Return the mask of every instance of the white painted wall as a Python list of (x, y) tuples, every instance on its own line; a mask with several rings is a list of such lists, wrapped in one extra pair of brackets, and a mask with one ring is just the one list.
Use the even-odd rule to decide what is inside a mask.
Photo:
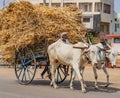
[[(83, 12), (83, 15), (88, 15), (88, 16), (92, 14), (92, 15), (96, 14), (100, 14), (101, 16), (101, 22), (105, 22), (110, 23), (110, 31), (109, 29), (110, 33), (113, 33), (114, 25), (114, 11), (113, 13), (114, 9), (114, 0), (46, 0), (46, 3), (50, 3), (49, 4), (51, 7), (51, 3), (61, 3), (61, 6), (63, 6), (63, 2), (66, 3), (76, 3), (77, 7), (79, 4), (80, 3), (91, 2), (92, 4), (92, 12)], [(111, 5), (111, 14), (107, 14), (102, 11), (104, 10), (100, 11), (102, 12), (94, 12), (95, 6), (95, 2), (102, 2), (102, 6), (105, 4), (103, 3)], [(93, 19), (91, 18), (89, 23), (85, 23), (85, 25), (88, 29), (89, 28), (93, 29)], [(43, 3), (43, 0), (28, 0), (26, 1), (31, 1), (33, 3)], [(102, 8), (103, 9), (103, 6)]]
[[(120, 13), (114, 13), (114, 19), (116, 19), (118, 20), (114, 22), (114, 29), (113, 30), (114, 34), (120, 34)], [(115, 24), (119, 25), (119, 28), (118, 26), (116, 30), (118, 31), (115, 31)]]
[(86, 28), (91, 29), (93, 29), (93, 15), (89, 13), (90, 14), (87, 13), (86, 15), (84, 12), (83, 16), (89, 18), (90, 18), (90, 22), (86, 22), (82, 23), (84, 24)]

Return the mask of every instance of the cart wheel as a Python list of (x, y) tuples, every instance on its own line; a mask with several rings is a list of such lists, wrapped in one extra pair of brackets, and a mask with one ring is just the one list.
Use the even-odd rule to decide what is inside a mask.
[(66, 78), (68, 75), (68, 73), (69, 67), (65, 65), (59, 65), (59, 66), (56, 71), (55, 75), (56, 79), (56, 83), (59, 84), (63, 82)]
[(19, 83), (22, 84), (26, 85), (27, 84), (31, 83), (35, 75), (37, 66), (36, 65), (36, 60), (33, 52), (32, 49), (27, 47), (27, 48), (19, 50), (20, 51), (16, 52), (14, 64), (15, 68), (15, 73)]

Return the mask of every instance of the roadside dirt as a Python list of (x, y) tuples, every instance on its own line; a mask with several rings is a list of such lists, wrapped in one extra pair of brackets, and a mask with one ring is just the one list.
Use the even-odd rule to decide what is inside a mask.
[[(111, 87), (120, 88), (120, 68), (116, 68), (112, 69), (113, 68), (107, 68), (108, 72), (110, 76), (110, 85)], [(14, 78), (16, 81), (16, 78), (14, 68), (2, 67), (4, 66), (1, 67), (0, 65), (0, 78), (9, 78), (7, 79), (12, 78)], [(89, 83), (89, 85), (94, 85), (94, 76), (93, 71), (91, 66), (90, 65), (86, 67), (84, 73), (84, 80), (88, 82), (86, 83)], [(105, 85), (106, 79), (106, 77), (103, 71), (101, 70), (96, 71), (98, 72), (98, 81), (100, 85)], [(40, 77), (40, 73), (41, 73), (43, 69), (37, 69), (37, 70), (34, 80), (40, 80), (43, 78)], [(69, 81), (70, 77), (70, 75), (69, 75), (66, 80)], [(77, 78), (77, 76), (75, 80), (79, 80)], [(45, 80), (48, 80), (48, 78), (45, 78)]]

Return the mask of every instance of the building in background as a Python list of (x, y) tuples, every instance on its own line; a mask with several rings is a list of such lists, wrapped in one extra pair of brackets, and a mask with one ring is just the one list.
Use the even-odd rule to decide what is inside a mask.
[(78, 9), (83, 11), (83, 22), (85, 26), (88, 30), (90, 32), (97, 36), (103, 36), (107, 34), (112, 34), (116, 28), (114, 25), (117, 23), (114, 24), (114, 22), (116, 22), (114, 18), (114, 0), (12, 0), (15, 1), (29, 1), (34, 4), (41, 4), (49, 6), (59, 7), (74, 5), (78, 7)]
[(29, 1), (33, 3), (37, 3), (44, 4), (48, 6), (60, 7), (61, 5), (61, 7), (66, 6), (74, 5), (78, 7), (78, 9), (83, 11), (83, 22), (85, 26), (88, 30), (88, 31), (94, 33), (92, 34), (99, 36), (97, 35), (103, 36), (110, 33), (111, 34), (113, 33), (114, 25), (114, 0), (27, 0), (25, 1)]
[(114, 13), (114, 22), (115, 20), (114, 25), (114, 34), (120, 34), (120, 13)]
[(16, 1), (14, 0), (0, 0), (0, 10), (4, 9), (5, 7), (9, 5), (9, 3)]

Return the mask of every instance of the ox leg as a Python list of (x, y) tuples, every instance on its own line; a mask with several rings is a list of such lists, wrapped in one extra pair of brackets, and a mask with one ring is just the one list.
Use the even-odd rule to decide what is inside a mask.
[(85, 87), (84, 86), (83, 79), (80, 73), (79, 67), (78, 66), (80, 65), (77, 65), (73, 66), (73, 68), (76, 73), (81, 84), (81, 88), (83, 93), (87, 92), (86, 91)]
[(51, 72), (52, 80), (50, 84), (52, 86), (55, 88), (59, 88), (58, 87), (55, 81), (55, 72), (56, 68), (53, 64), (51, 67)]
[(74, 70), (72, 68), (71, 76), (72, 74), (70, 82), (70, 89), (74, 89), (73, 84), (73, 82), (75, 78), (76, 74)]
[(109, 75), (106, 68), (104, 67), (103, 66), (103, 70), (106, 75), (107, 81), (105, 87), (108, 87), (110, 83), (109, 82)]
[(81, 68), (83, 69), (80, 68), (81, 75), (83, 79), (84, 86), (86, 89), (87, 86), (84, 80), (83, 74), (85, 67)]
[(93, 67), (93, 69), (95, 80), (95, 88), (98, 89), (99, 88), (98, 85), (97, 81), (98, 77), (96, 67)]

